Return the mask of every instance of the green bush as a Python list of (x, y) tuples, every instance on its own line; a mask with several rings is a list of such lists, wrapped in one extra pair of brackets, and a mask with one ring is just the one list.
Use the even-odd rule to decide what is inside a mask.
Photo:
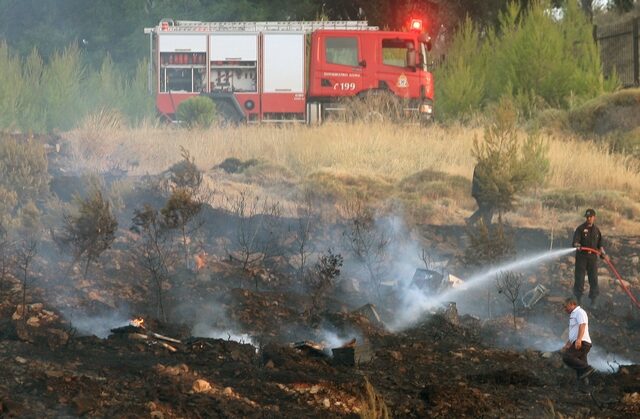
[[(597, 134), (602, 135), (615, 132), (632, 131), (637, 127), (640, 120), (638, 116), (640, 113), (640, 89), (628, 89), (608, 94), (605, 94), (588, 101), (569, 111), (568, 120), (570, 128), (580, 134), (587, 135)], [(631, 138), (635, 135), (631, 133)]]
[(640, 127), (639, 127), (630, 132), (617, 132), (608, 137), (608, 143), (611, 152), (630, 155), (636, 158), (640, 159)]
[(215, 121), (216, 108), (214, 102), (209, 98), (202, 96), (198, 96), (189, 99), (183, 102), (178, 106), (177, 115), (177, 119), (186, 127), (190, 129), (199, 128), (208, 128)]

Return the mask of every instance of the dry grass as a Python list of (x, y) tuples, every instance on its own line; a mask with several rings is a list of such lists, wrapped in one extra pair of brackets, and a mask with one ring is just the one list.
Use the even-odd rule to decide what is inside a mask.
[[(360, 184), (373, 189), (378, 198), (390, 197), (394, 190), (409, 199), (416, 199), (416, 193), (432, 186), (411, 184), (411, 193), (407, 194), (407, 180), (437, 183), (438, 194), (428, 197), (430, 210), (425, 213), (427, 217), (442, 208), (447, 208), (447, 215), (442, 222), (458, 223), (475, 207), (470, 197), (460, 198), (461, 179), (471, 179), (474, 163), (471, 151), (474, 137), (482, 138), (482, 129), (456, 125), (447, 127), (436, 125), (424, 128), (398, 125), (329, 123), (319, 127), (295, 126), (243, 126), (235, 128), (213, 128), (202, 131), (188, 131), (165, 126), (149, 126), (131, 130), (103, 127), (98, 135), (90, 135), (85, 127), (65, 134), (76, 154), (78, 170), (101, 171), (116, 166), (127, 169), (134, 175), (161, 173), (180, 159), (180, 145), (194, 156), (197, 165), (206, 172), (230, 156), (245, 160), (254, 158), (278, 169), (276, 178), (290, 172), (294, 181), (308, 186), (320, 182), (338, 196), (351, 192)], [(604, 146), (577, 138), (560, 138), (549, 136), (551, 172), (547, 184), (540, 190), (544, 192), (573, 190), (583, 192), (588, 200), (591, 191), (616, 191), (633, 201), (640, 199), (640, 168), (636, 160), (608, 152)], [(526, 221), (526, 214), (516, 213), (510, 218), (519, 223), (545, 226), (549, 220)], [(534, 210), (541, 218), (549, 214), (544, 206), (528, 203), (527, 211)], [(426, 173), (443, 172), (444, 178), (420, 175)], [(572, 223), (580, 221), (580, 214), (574, 216)]]
[[(425, 169), (444, 171), (450, 174), (470, 175), (473, 161), (469, 152), (473, 136), (476, 132), (456, 127), (447, 129), (436, 126), (426, 129), (411, 126), (379, 125), (369, 126), (361, 124), (327, 124), (320, 127), (312, 128), (304, 126), (247, 126), (236, 128), (214, 128), (204, 131), (188, 131), (166, 127), (125, 130), (103, 130), (98, 137), (108, 144), (93, 144), (98, 153), (90, 158), (91, 164), (100, 166), (101, 162), (118, 160), (124, 163), (136, 162), (133, 173), (159, 173), (180, 159), (179, 147), (183, 146), (195, 156), (197, 165), (206, 170), (231, 156), (244, 160), (252, 158), (262, 159), (287, 168), (302, 177), (322, 169), (371, 173), (399, 179)], [(74, 146), (81, 148), (87, 135), (86, 130), (75, 130), (66, 135)]]

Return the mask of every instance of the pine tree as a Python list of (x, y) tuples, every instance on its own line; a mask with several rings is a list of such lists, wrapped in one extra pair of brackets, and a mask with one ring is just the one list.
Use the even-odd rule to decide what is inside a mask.
[(498, 213), (501, 219), (502, 214), (514, 208), (517, 194), (521, 193), (530, 188), (542, 185), (549, 169), (549, 162), (547, 157), (548, 147), (541, 137), (531, 134), (524, 142), (520, 141), (516, 125), (517, 115), (513, 103), (509, 100), (503, 99), (497, 108), (494, 122), (485, 127), (484, 141), (474, 140), (473, 154), (477, 161), (477, 175), (480, 188), (478, 199), (492, 206)]

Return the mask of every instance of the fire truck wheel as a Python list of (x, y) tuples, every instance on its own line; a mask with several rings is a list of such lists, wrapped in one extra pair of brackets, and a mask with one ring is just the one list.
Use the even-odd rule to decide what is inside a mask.
[(368, 123), (380, 123), (385, 122), (385, 117), (381, 111), (379, 110), (369, 110), (364, 117), (364, 121)]
[(401, 119), (401, 107), (399, 101), (392, 93), (382, 90), (374, 90), (367, 93), (363, 98), (363, 103), (364, 108), (362, 114), (362, 118), (367, 122), (394, 122)]
[(237, 111), (229, 102), (225, 101), (216, 101), (216, 107), (217, 121), (219, 125), (226, 126), (231, 125), (235, 125), (239, 124), (242, 120)]

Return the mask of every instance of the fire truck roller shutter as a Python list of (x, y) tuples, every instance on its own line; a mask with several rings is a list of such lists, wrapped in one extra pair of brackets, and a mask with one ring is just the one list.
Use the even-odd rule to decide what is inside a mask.
[(206, 52), (207, 37), (203, 35), (187, 35), (172, 33), (163, 34), (160, 35), (159, 48), (159, 52)]
[(223, 62), (232, 61), (238, 61), (253, 62), (257, 61), (257, 51), (258, 45), (257, 41), (258, 33), (221, 33), (210, 36), (210, 60)]
[(281, 92), (294, 93), (304, 93), (304, 71), (305, 67), (304, 54), (304, 45), (305, 41), (304, 34), (300, 33), (264, 33), (264, 93), (277, 93)]
[(297, 119), (304, 118), (306, 108), (305, 81), (305, 34), (298, 32), (264, 32), (263, 37), (263, 72), (262, 112), (266, 119), (283, 117)]

